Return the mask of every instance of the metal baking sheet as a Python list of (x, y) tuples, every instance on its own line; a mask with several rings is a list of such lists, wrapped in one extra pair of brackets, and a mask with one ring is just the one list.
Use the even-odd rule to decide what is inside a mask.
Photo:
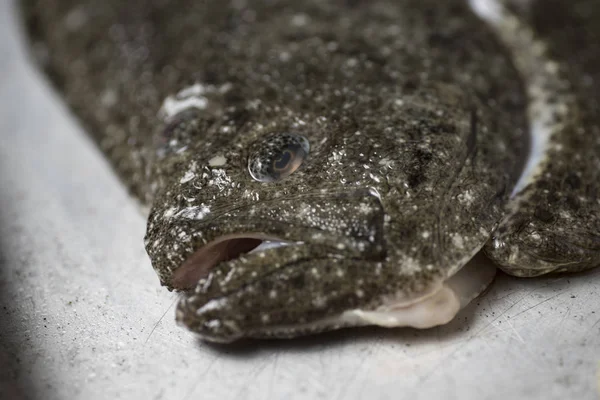
[(228, 347), (205, 344), (174, 323), (175, 295), (160, 287), (142, 245), (146, 220), (79, 125), (27, 58), (14, 1), (0, 0), (0, 250), (0, 399), (38, 398), (43, 399), (364, 399), (600, 399), (600, 269), (581, 274), (520, 280), (500, 274), (490, 290), (446, 326), (425, 331), (412, 330), (354, 329), (290, 341), (256, 341)]

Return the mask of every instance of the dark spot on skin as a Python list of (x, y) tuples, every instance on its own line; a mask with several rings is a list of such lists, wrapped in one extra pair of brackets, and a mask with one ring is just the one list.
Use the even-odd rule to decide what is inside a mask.
[(346, 7), (353, 8), (357, 6), (361, 3), (365, 1), (363, 0), (345, 0)]
[(598, 192), (598, 188), (592, 185), (587, 185), (585, 188), (585, 194), (587, 198), (597, 198), (599, 194)]
[(408, 184), (411, 188), (415, 188), (425, 180), (425, 176), (422, 173), (418, 172), (410, 175), (408, 179)]
[(409, 80), (405, 82), (403, 86), (403, 91), (408, 94), (415, 91), (418, 87), (418, 83), (416, 81), (412, 80)]
[(243, 106), (243, 105), (246, 100), (246, 99), (243, 95), (243, 94), (236, 90), (228, 90), (224, 95), (224, 101), (228, 103), (230, 105), (236, 105)]
[(296, 275), (289, 280), (289, 283), (296, 289), (301, 289), (304, 287), (305, 283), (305, 279), (304, 275)]
[(283, 35), (286, 40), (290, 42), (300, 42), (306, 40), (308, 40), (310, 37), (308, 32), (300, 30), (297, 30), (293, 32), (287, 32)]
[(263, 90), (263, 95), (266, 100), (271, 101), (275, 101), (278, 97), (279, 96), (278, 91), (277, 89), (269, 86), (270, 87), (265, 87)]
[(203, 72), (202, 76), (199, 80), (208, 84), (218, 83), (220, 73), (209, 66), (207, 66), (207, 69)]
[[(546, 199), (547, 203), (555, 203), (559, 201), (560, 199), (560, 198), (556, 191), (551, 191), (547, 194)], [(540, 198), (542, 198), (542, 197), (540, 194)]]
[(496, 234), (491, 238), (495, 239), (507, 233), (508, 229), (507, 227), (502, 225), (496, 230)]
[(534, 216), (539, 220), (543, 222), (548, 223), (552, 222), (555, 218), (555, 217), (548, 209), (541, 206), (538, 206), (534, 212)]
[(228, 114), (228, 118), (239, 130), (250, 118), (251, 114), (247, 109), (243, 108), (236, 108), (236, 109)]
[(451, 38), (450, 38), (442, 33), (438, 32), (433, 32), (435, 33), (430, 34), (428, 40), (430, 45), (434, 46), (438, 46), (440, 47), (447, 46), (450, 42), (451, 44)]
[(260, 281), (260, 287), (263, 292), (264, 293), (265, 293), (271, 290), (273, 286), (272, 281), (270, 280), (264, 280)]
[(408, 221), (396, 228), (398, 232), (398, 236), (397, 237), (401, 240), (409, 242), (416, 234), (416, 232), (418, 232), (417, 228), (417, 224), (412, 221)]
[(565, 179), (564, 181), (565, 185), (572, 189), (579, 189), (581, 186), (581, 179), (574, 173), (570, 173)]
[(452, 135), (456, 134), (456, 126), (452, 124), (442, 123), (441, 124), (432, 126), (429, 128), (429, 132), (436, 134), (441, 134)]
[(495, 193), (494, 199), (498, 202), (501, 202), (502, 198), (503, 199), (507, 192), (508, 187), (506, 183)]
[(372, 110), (376, 110), (380, 108), (383, 104), (383, 100), (379, 97), (374, 97), (370, 98), (367, 104), (368, 108)]
[(431, 153), (420, 149), (417, 149), (413, 158), (415, 161), (413, 165), (410, 168), (409, 174), (407, 182), (410, 188), (414, 188), (421, 184), (426, 178), (425, 171), (428, 165), (431, 161), (433, 157)]
[(566, 202), (570, 208), (571, 210), (575, 211), (579, 209), (580, 207), (580, 203), (579, 199), (575, 196), (571, 195), (568, 195), (566, 198)]

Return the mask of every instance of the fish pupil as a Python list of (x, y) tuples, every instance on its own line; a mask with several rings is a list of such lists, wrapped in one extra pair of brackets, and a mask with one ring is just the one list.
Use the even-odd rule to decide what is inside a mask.
[(293, 153), (291, 149), (285, 149), (281, 154), (279, 158), (274, 161), (273, 165), (275, 170), (277, 171), (281, 170), (285, 170), (288, 166), (293, 158)]

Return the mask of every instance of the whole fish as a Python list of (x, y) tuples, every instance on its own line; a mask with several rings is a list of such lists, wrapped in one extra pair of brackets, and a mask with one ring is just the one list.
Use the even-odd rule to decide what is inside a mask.
[(448, 322), (492, 281), (496, 269), (481, 259), (481, 248), (506, 272), (522, 276), (587, 269), (600, 263), (599, 187), (600, 155), (598, 96), (600, 88), (600, 52), (596, 51), (600, 30), (596, 25), (600, 12), (595, 0), (560, 1), (416, 0), (131, 0), (24, 0), (23, 10), (35, 57), (114, 166), (116, 172), (149, 213), (145, 245), (162, 285), (182, 292), (176, 319), (206, 340), (228, 342), (244, 337), (290, 337), (356, 325), (431, 327)]

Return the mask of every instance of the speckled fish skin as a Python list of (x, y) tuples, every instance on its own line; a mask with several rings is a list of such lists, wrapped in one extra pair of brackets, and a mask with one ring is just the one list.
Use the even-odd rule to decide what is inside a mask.
[[(462, 1), (416, 0), (386, 1), (214, 1), (170, 0), (105, 1), (30, 0), (24, 5), (28, 29), (47, 72), (135, 196), (150, 209), (145, 247), (163, 285), (174, 289), (173, 275), (193, 253), (216, 238), (233, 233), (262, 233), (294, 244), (219, 263), (195, 290), (185, 293), (178, 307), (178, 319), (208, 340), (229, 341), (244, 337), (288, 337), (341, 327), (339, 323), (311, 326), (311, 321), (326, 320), (352, 308), (374, 309), (390, 296), (405, 301), (416, 299), (460, 269), (489, 239), (504, 213), (504, 207), (522, 168), (528, 148), (526, 97), (518, 73), (492, 31)], [(310, 141), (310, 153), (300, 169), (282, 181), (264, 183), (253, 180), (246, 167), (253, 148), (268, 135), (294, 131)], [(194, 85), (205, 106), (167, 122), (160, 113), (166, 98)]]
[(508, 273), (519, 276), (535, 276), (552, 272), (574, 272), (600, 266), (600, 1), (594, 0), (504, 0), (504, 5), (522, 21), (523, 26), (518, 34), (520, 38), (511, 47), (517, 57), (531, 51), (522, 38), (533, 37), (546, 48), (540, 55), (547, 60), (545, 69), (550, 69), (557, 78), (560, 93), (552, 102), (560, 104), (560, 114), (551, 125), (548, 148), (531, 182), (514, 200), (514, 212), (504, 221), (485, 248), (486, 254)]

